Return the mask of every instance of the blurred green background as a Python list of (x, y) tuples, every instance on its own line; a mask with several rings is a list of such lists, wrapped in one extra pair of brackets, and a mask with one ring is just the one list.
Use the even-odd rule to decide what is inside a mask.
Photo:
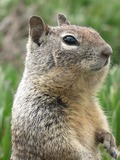
[[(14, 94), (18, 84), (21, 78), (24, 65), (24, 61), (26, 50), (26, 46), (28, 34), (28, 20), (31, 15), (39, 15), (50, 25), (57, 25), (56, 17), (57, 13), (64, 13), (73, 24), (91, 27), (97, 30), (104, 39), (110, 44), (113, 49), (113, 53), (111, 63), (111, 67), (110, 72), (103, 87), (98, 95), (100, 102), (103, 107), (108, 118), (111, 129), (116, 139), (118, 147), (120, 148), (120, 1), (118, 0), (55, 0), (0, 0), (0, 160), (9, 160), (11, 152), (10, 128), (11, 108)], [(102, 147), (103, 160), (108, 160), (110, 158)]]

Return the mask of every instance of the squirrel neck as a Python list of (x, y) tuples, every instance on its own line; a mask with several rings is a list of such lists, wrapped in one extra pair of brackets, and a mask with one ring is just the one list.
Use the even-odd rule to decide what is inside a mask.
[[(97, 92), (100, 85), (100, 81), (102, 83), (104, 79), (105, 75), (104, 70), (99, 71), (92, 73), (84, 73), (81, 71), (79, 71), (79, 72), (73, 69), (68, 70), (65, 70), (65, 68), (56, 68), (43, 75), (34, 74), (31, 75), (29, 74), (29, 78), (27, 78), (28, 76), (26, 76), (26, 79), (26, 80), (30, 82), (27, 84), (31, 83), (31, 86), (34, 87), (39, 91), (44, 93), (63, 98), (66, 101), (70, 99), (72, 99), (76, 100), (81, 98), (82, 97), (82, 99), (88, 99), (92, 96), (95, 96), (96, 92)], [(83, 97), (83, 94), (84, 95), (86, 96)], [(28, 74), (24, 74), (26, 75)]]

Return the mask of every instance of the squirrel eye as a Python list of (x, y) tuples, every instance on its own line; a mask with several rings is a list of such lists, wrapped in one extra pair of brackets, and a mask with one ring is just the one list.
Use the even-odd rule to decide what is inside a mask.
[(68, 45), (78, 45), (78, 41), (77, 40), (74, 36), (68, 35), (67, 35), (63, 37), (63, 41)]

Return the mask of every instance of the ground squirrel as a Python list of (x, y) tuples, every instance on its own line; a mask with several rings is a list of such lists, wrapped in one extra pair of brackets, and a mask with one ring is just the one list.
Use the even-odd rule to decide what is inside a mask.
[(12, 125), (11, 129), (12, 135), (12, 151), (11, 160), (101, 160), (99, 146), (101, 142), (112, 157), (117, 158), (118, 154), (115, 139), (110, 131), (107, 120), (95, 96), (105, 78), (109, 68), (110, 54), (111, 56), (112, 51), (111, 47), (106, 43), (94, 29), (86, 27), (71, 25), (65, 16), (61, 14), (58, 14), (58, 27), (51, 27), (45, 24), (41, 18), (36, 16), (32, 16), (29, 21), (29, 38), (27, 46), (27, 52), (25, 64), (25, 69), (14, 100), (12, 111)]

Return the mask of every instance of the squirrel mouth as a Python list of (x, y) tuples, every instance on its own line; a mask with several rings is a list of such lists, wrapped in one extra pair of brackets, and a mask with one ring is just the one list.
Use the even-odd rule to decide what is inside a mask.
[(96, 65), (95, 65), (91, 67), (91, 70), (94, 71), (98, 71), (103, 67)]
[(109, 61), (109, 59), (107, 59), (103, 65), (97, 65), (91, 66), (91, 69), (94, 71), (98, 71), (102, 69), (104, 67), (108, 65)]
[(109, 60), (107, 59), (104, 65), (105, 66), (108, 64)]

